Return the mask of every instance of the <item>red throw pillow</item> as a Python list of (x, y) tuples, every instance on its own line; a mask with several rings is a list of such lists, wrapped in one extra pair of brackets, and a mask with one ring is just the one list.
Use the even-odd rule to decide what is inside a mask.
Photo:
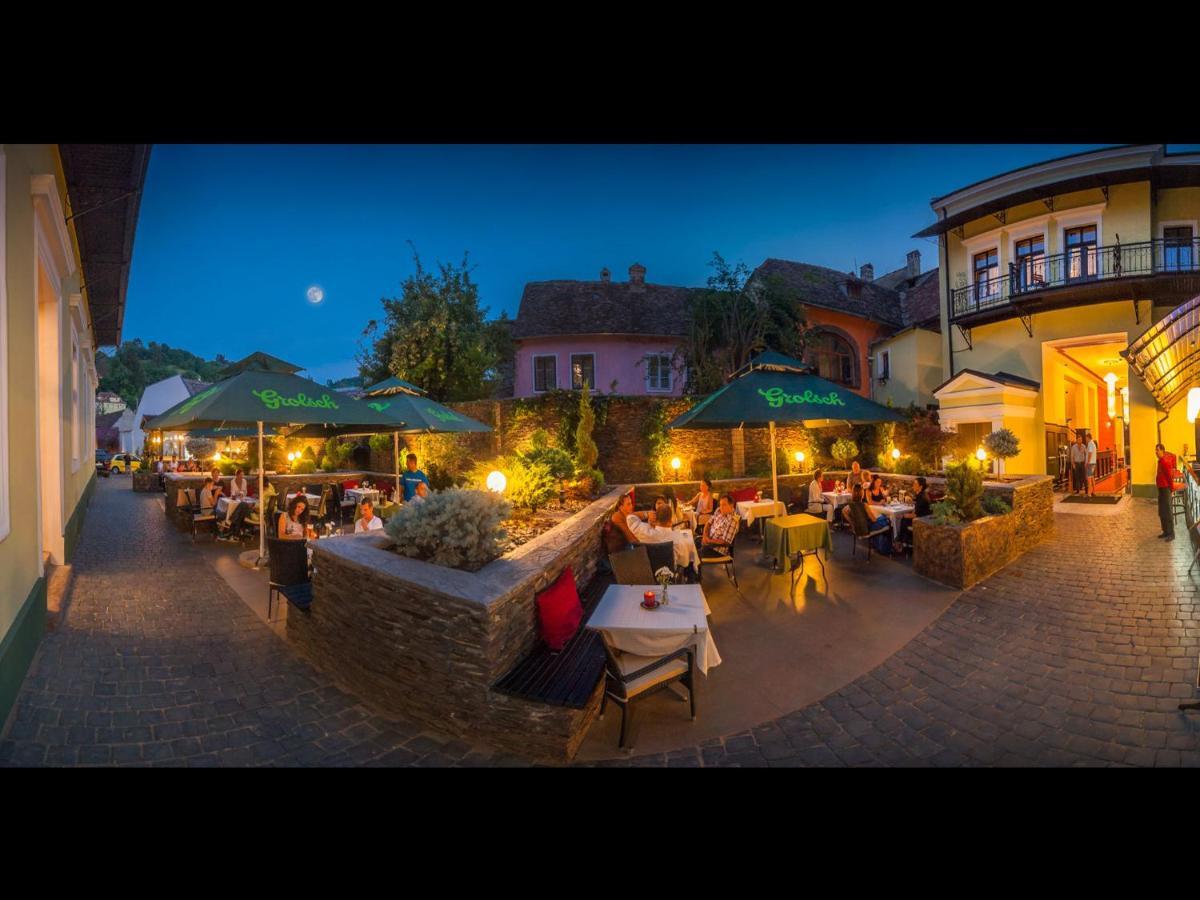
[(835, 489), (836, 483), (834, 479), (823, 479), (821, 485), (823, 491), (832, 491)]
[(757, 489), (753, 487), (749, 487), (731, 492), (734, 502), (752, 501), (756, 499)]
[(541, 638), (552, 651), (560, 651), (577, 631), (582, 619), (583, 611), (576, 587), (572, 569), (568, 566), (551, 585), (536, 596)]
[(347, 490), (354, 489), (358, 488), (359, 482), (354, 480), (347, 480), (342, 483), (343, 488)]

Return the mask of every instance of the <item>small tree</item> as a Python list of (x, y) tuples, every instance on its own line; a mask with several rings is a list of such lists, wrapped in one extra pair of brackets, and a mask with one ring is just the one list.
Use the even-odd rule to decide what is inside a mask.
[(1019, 454), (1019, 440), (1013, 432), (1005, 427), (987, 435), (983, 442), (988, 452), (998, 460), (998, 474), (1003, 474), (1005, 460)]
[(843, 468), (848, 467), (851, 461), (857, 458), (859, 451), (858, 445), (852, 440), (845, 438), (839, 438), (833, 445), (831, 449), (831, 455)]
[(576, 450), (575, 461), (577, 470), (589, 470), (594, 468), (598, 459), (598, 448), (592, 436), (595, 420), (595, 416), (591, 406), (588, 382), (584, 380), (580, 393), (579, 414), (579, 423), (576, 430)]

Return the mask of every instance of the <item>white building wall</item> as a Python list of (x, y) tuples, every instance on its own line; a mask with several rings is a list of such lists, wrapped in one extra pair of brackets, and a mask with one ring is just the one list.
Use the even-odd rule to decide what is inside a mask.
[(189, 394), (181, 376), (176, 375), (146, 387), (135, 412), (132, 433), (132, 441), (134, 445), (129, 452), (142, 454), (148, 435), (139, 427), (145, 416), (157, 415), (187, 398)]

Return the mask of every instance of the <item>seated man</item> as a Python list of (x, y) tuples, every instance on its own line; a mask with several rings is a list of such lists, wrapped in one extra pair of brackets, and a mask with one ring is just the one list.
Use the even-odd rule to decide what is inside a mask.
[(693, 537), (689, 532), (672, 529), (672, 511), (668, 503), (656, 507), (650, 524), (640, 536), (641, 543), (672, 543), (674, 547), (674, 560), (676, 568), (687, 575), (690, 580), (694, 580), (698, 573), (699, 559)]
[(360, 534), (383, 529), (383, 523), (381, 519), (375, 515), (372, 501), (369, 499), (364, 499), (360, 505), (361, 517), (355, 521), (354, 534)]
[(702, 534), (701, 541), (702, 547), (710, 547), (714, 552), (721, 553), (727, 549), (737, 532), (739, 522), (735, 510), (735, 505), (731, 495), (727, 493), (721, 496), (717, 510), (709, 520)]
[[(626, 516), (626, 522), (628, 529), (635, 537), (635, 542), (646, 543), (654, 542), (645, 537), (649, 532), (652, 526), (649, 520), (654, 511), (633, 511), (632, 506), (632, 496), (629, 495), (629, 512)], [(660, 497), (656, 499), (655, 509), (666, 504), (665, 498)]]
[(823, 472), (820, 470), (816, 470), (808, 488), (808, 503), (807, 512), (820, 515), (824, 513), (824, 499), (822, 495), (822, 480)]
[(199, 496), (199, 505), (202, 513), (212, 513), (215, 506), (216, 500), (219, 495), (219, 489), (214, 490), (213, 485), (213, 481), (211, 477), (206, 477)]

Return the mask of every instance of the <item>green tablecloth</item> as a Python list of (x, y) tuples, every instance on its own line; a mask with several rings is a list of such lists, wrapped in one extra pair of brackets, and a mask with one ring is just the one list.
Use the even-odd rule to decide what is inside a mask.
[(784, 572), (791, 571), (793, 554), (805, 551), (812, 551), (824, 548), (828, 553), (832, 548), (832, 541), (828, 522), (823, 518), (803, 513), (789, 516), (771, 518), (766, 521), (763, 553), (776, 559)]

